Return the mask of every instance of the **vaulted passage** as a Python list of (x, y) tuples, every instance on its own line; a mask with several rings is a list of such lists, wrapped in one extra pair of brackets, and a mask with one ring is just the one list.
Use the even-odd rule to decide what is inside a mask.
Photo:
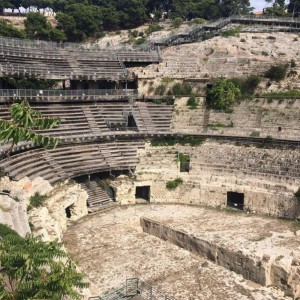
[(244, 193), (232, 192), (227, 192), (227, 206), (230, 207), (242, 210), (244, 209)]

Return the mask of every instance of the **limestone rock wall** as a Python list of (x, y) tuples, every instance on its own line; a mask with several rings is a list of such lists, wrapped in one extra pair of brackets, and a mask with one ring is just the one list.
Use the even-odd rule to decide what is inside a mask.
[(0, 195), (0, 223), (8, 226), (17, 232), (20, 236), (24, 237), (26, 234), (31, 232), (29, 225), (28, 218), (26, 210), (26, 205), (22, 202), (18, 202), (6, 195)]
[(200, 238), (190, 233), (172, 227), (172, 224), (168, 224), (154, 220), (141, 217), (140, 221), (143, 231), (190, 251), (195, 254), (205, 257), (223, 267), (240, 274), (245, 278), (263, 285), (271, 285), (279, 288), (284, 291), (287, 296), (291, 296), (298, 300), (300, 293), (299, 257), (283, 259), (283, 256), (276, 256), (276, 253), (271, 257), (267, 255), (259, 256), (249, 254), (241, 250), (235, 251), (217, 242), (213, 241), (207, 240), (205, 236)]
[[(300, 218), (300, 203), (293, 195), (300, 185), (300, 155), (298, 150), (270, 149), (264, 149), (252, 147), (237, 146), (233, 144), (222, 144), (215, 142), (208, 141), (197, 147), (184, 146), (152, 147), (147, 143), (145, 149), (139, 150), (139, 163), (136, 170), (136, 180), (129, 180), (124, 178), (118, 182), (117, 193), (121, 204), (135, 203), (135, 191), (137, 186), (150, 185), (151, 202), (161, 202), (209, 205), (215, 207), (225, 207), (227, 203), (227, 192), (233, 192), (244, 193), (244, 205), (248, 210), (279, 217)], [(191, 170), (187, 172), (180, 172), (177, 160), (178, 153), (189, 154), (191, 161)], [(169, 190), (165, 187), (167, 182), (179, 177), (183, 180), (183, 184), (178, 186), (175, 190)]]
[[(87, 215), (88, 213), (86, 202), (88, 197), (87, 192), (81, 188), (80, 184), (71, 184), (67, 185), (63, 185), (53, 190), (50, 194), (43, 207), (32, 209), (29, 214), (30, 219), (34, 225), (34, 234), (42, 236), (43, 240), (47, 241), (56, 239), (61, 240), (64, 232), (66, 230), (68, 222), (75, 221)], [(66, 208), (70, 207), (71, 217), (67, 219), (66, 212)]]
[[(176, 100), (173, 114), (171, 127), (173, 132), (190, 133), (198, 133), (205, 132), (211, 134), (237, 135), (249, 136), (255, 132), (261, 137), (265, 137), (270, 135), (275, 138), (296, 139), (300, 139), (300, 130), (299, 125), (300, 119), (299, 114), (300, 106), (300, 102), (294, 99), (279, 100), (257, 99), (243, 101), (233, 106), (233, 111), (229, 113), (222, 112), (206, 109), (203, 98), (199, 99), (199, 107), (194, 110), (190, 110), (186, 104), (188, 98), (181, 98)], [(281, 130), (277, 131), (280, 126)]]
[[(294, 34), (278, 33), (274, 34), (268, 33), (241, 33), (236, 37), (224, 38), (220, 36), (205, 41), (169, 47), (163, 50), (163, 61), (158, 65), (151, 65), (144, 68), (135, 68), (135, 72), (138, 74), (139, 78), (157, 78), (168, 77), (180, 79), (195, 78), (210, 78), (223, 77), (227, 78), (232, 77), (243, 77), (252, 74), (262, 74), (273, 65), (280, 62), (285, 63), (295, 59), (298, 67), (298, 35)], [(291, 77), (287, 83), (293, 88), (299, 88), (299, 81), (295, 80)], [(273, 39), (269, 39), (270, 35), (273, 35)], [(297, 69), (299, 75), (299, 67)]]

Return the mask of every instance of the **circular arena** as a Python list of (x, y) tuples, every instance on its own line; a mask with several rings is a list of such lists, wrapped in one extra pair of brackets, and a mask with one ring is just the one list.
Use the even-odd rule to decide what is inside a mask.
[[(236, 16), (208, 24), (195, 26), (192, 30), (152, 39), (148, 48), (105, 47), (71, 43), (62, 44), (0, 37), (0, 119), (8, 122), (13, 119), (11, 105), (27, 101), (39, 117), (59, 120), (57, 125), (35, 131), (59, 142), (56, 147), (41, 147), (28, 138), (12, 145), (10, 137), (0, 143), (0, 223), (6, 224), (23, 236), (31, 232), (45, 241), (60, 240), (91, 286), (82, 292), (85, 299), (205, 300), (224, 299), (233, 300), (300, 299), (300, 150), (300, 97), (283, 93), (287, 90), (297, 90), (300, 85), (298, 75), (300, 62), (296, 38), (299, 34), (299, 20), (260, 18)], [(251, 97), (239, 99), (227, 110), (216, 110), (209, 106), (206, 91), (216, 82), (216, 78), (241, 78), (241, 82), (251, 74), (262, 78)], [(13, 89), (7, 78), (45, 80), (55, 80), (57, 84), (55, 89)], [(269, 66), (290, 61), (293, 57), (295, 64), (287, 66), (288, 75), (280, 82), (263, 77)], [(237, 37), (223, 38), (221, 32), (236, 23), (248, 27)], [(43, 197), (44, 201), (34, 207), (33, 198)], [(290, 45), (283, 56), (284, 44)], [(204, 38), (208, 33), (212, 39)]]

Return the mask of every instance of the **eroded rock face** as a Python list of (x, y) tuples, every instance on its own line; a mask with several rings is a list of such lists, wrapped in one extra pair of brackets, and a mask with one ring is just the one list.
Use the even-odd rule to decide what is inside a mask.
[(223, 245), (205, 239), (205, 237), (201, 238), (193, 236), (191, 233), (172, 228), (172, 225), (142, 217), (140, 221), (143, 231), (172, 243), (193, 253), (206, 258), (225, 268), (240, 274), (245, 278), (260, 284), (270, 286), (275, 286), (284, 291), (286, 295), (299, 299), (300, 295), (300, 257), (295, 257), (291, 260), (289, 256), (285, 257), (283, 255), (275, 257), (265, 256), (261, 257), (254, 255), (250, 255), (245, 252), (227, 248)]
[[(88, 214), (87, 206), (86, 203), (88, 196), (86, 191), (82, 189), (80, 185), (77, 184), (73, 185), (63, 185), (51, 192), (43, 207), (37, 208), (30, 211), (30, 218), (35, 227), (34, 233), (41, 236), (44, 241), (51, 241), (57, 239), (61, 241), (63, 233), (66, 230), (68, 221), (75, 221)], [(69, 208), (71, 216), (68, 219), (66, 213), (66, 208)]]
[[(43, 241), (50, 241), (56, 239), (61, 240), (63, 231), (66, 229), (68, 220), (75, 221), (88, 214), (86, 202), (88, 197), (87, 192), (81, 188), (79, 184), (69, 184), (65, 183), (58, 187), (54, 187), (47, 181), (40, 177), (38, 177), (31, 181), (29, 178), (25, 177), (18, 181), (12, 181), (7, 177), (0, 178), (0, 191), (4, 191), (9, 195), (0, 195), (0, 223), (6, 224), (18, 232), (21, 236), (25, 236), (30, 230), (28, 219), (33, 224), (34, 228), (33, 233), (42, 237)], [(27, 206), (29, 205), (30, 199), (36, 193), (49, 196), (46, 202), (40, 207), (31, 209), (28, 217), (27, 212)], [(67, 219), (66, 211), (67, 207), (71, 216)]]
[(23, 237), (28, 233), (30, 233), (30, 229), (26, 209), (26, 205), (22, 202), (18, 202), (6, 195), (0, 195), (0, 223), (8, 226), (14, 230), (19, 233), (19, 235)]
[(51, 191), (53, 190), (53, 188), (49, 182), (40, 177), (36, 177), (34, 180), (30, 180), (27, 176), (18, 181), (14, 181), (9, 179), (9, 177), (3, 177), (1, 178), (0, 179), (0, 191), (1, 191), (5, 190), (9, 192), (10, 197), (23, 201), (27, 204), (29, 203), (29, 198), (35, 194), (35, 193), (39, 193), (41, 195), (45, 195)]

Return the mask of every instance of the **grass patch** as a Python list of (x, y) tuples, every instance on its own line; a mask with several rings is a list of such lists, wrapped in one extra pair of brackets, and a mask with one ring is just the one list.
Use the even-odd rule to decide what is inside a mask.
[(175, 190), (179, 185), (183, 184), (183, 180), (180, 178), (176, 178), (176, 179), (168, 181), (166, 184), (166, 188), (169, 190)]
[(195, 97), (190, 97), (187, 102), (187, 107), (188, 105), (189, 109), (197, 109), (198, 107), (198, 102)]
[(265, 93), (261, 96), (268, 98), (286, 98), (300, 98), (300, 90), (288, 90), (290, 91), (278, 92)]
[(41, 195), (37, 192), (32, 196), (31, 196), (29, 200), (30, 202), (30, 206), (35, 207), (33, 208), (37, 208), (43, 205), (43, 204), (48, 197), (47, 195)]

